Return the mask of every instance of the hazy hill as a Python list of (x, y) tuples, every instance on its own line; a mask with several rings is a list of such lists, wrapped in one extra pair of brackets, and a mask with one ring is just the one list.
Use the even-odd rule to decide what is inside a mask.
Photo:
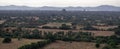
[(95, 7), (54, 7), (46, 6), (40, 7), (36, 7), (22, 6), (11, 5), (7, 6), (0, 6), (0, 10), (60, 10), (65, 9), (71, 11), (85, 11), (83, 10), (88, 11), (120, 11), (120, 7), (113, 6), (109, 5), (103, 5)]

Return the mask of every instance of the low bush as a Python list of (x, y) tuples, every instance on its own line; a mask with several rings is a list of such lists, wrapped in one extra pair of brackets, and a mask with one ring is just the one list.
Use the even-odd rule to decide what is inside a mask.
[(10, 43), (12, 41), (11, 38), (7, 37), (3, 39), (3, 43)]

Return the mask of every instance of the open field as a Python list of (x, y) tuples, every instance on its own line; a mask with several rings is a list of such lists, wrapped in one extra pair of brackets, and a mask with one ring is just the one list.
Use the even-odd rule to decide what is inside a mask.
[[(55, 27), (59, 27), (63, 24), (65, 24), (71, 26), (71, 22), (63, 23), (55, 22), (51, 22), (53, 23), (48, 23), (44, 25), (39, 26), (39, 27), (46, 26)], [(119, 26), (92, 26), (98, 29), (104, 29), (102, 30), (112, 29), (117, 27)], [(75, 29), (79, 29), (85, 27), (82, 25), (76, 25), (77, 28)]]
[(116, 28), (119, 26), (92, 26), (98, 29), (102, 29), (104, 30)]
[[(53, 23), (49, 23), (44, 25), (42, 25), (38, 27), (46, 26), (55, 27), (59, 27), (63, 24), (65, 24), (71, 26), (71, 22), (63, 23), (55, 22), (51, 22)], [(76, 29), (79, 29), (85, 27), (81, 25), (76, 25)]]
[(70, 22), (68, 23), (62, 23), (56, 22), (51, 22), (53, 23), (49, 23), (38, 27), (46, 26), (57, 27), (59, 27), (63, 24), (70, 25), (71, 27), (71, 23)]
[(101, 48), (105, 45), (103, 44), (101, 44), (100, 48), (96, 48), (95, 45), (95, 43), (85, 42), (71, 42), (73, 43), (68, 42), (58, 41), (56, 42), (55, 42), (44, 47), (43, 49), (103, 49)]
[(12, 39), (12, 42), (10, 43), (2, 43), (3, 38), (0, 38), (0, 49), (17, 49), (17, 48), (26, 44), (29, 44), (33, 42), (41, 41), (42, 40), (34, 39), (23, 39), (19, 41), (17, 40), (19, 39)]

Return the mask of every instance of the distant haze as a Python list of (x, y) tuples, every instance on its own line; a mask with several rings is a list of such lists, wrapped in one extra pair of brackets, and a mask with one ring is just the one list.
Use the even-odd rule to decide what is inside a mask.
[(81, 6), (75, 7), (70, 6), (72, 7), (58, 7), (46, 6), (40, 7), (36, 7), (22, 6), (10, 5), (8, 6), (0, 6), (0, 10), (48, 10), (57, 11), (55, 10), (60, 11), (63, 9), (66, 9), (68, 11), (120, 11), (120, 7), (108, 5), (104, 5), (93, 7), (79, 7)]
[(101, 5), (108, 5), (119, 6), (120, 8), (120, 0), (1, 0), (0, 2), (0, 6), (13, 5), (22, 6), (26, 6), (37, 7), (48, 6), (61, 7), (74, 6), (74, 7), (78, 6), (87, 7), (93, 7)]

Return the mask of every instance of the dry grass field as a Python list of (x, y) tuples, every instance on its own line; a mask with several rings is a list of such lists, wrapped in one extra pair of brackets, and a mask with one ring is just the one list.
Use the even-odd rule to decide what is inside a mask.
[(100, 48), (96, 48), (95, 45), (95, 43), (85, 42), (71, 42), (73, 43), (68, 42), (58, 41), (53, 43), (52, 43), (44, 47), (43, 49), (103, 49), (101, 48), (105, 45), (103, 44), (101, 44)]
[(29, 40), (31, 39), (23, 39), (19, 41), (17, 40), (19, 39), (12, 39), (12, 42), (10, 43), (2, 43), (3, 38), (0, 38), (0, 49), (16, 49), (21, 46), (27, 44), (29, 44), (33, 42), (41, 41), (42, 40), (34, 39)]
[(71, 27), (71, 23), (62, 23), (52, 22), (54, 23), (49, 23), (38, 27), (46, 26), (57, 27), (59, 27), (63, 24), (70, 25)]
[[(54, 23), (49, 23), (44, 25), (38, 26), (40, 27), (45, 26), (58, 27), (59, 27), (63, 24), (70, 25), (71, 27), (71, 22), (65, 23), (53, 22)], [(119, 26), (92, 26), (98, 29), (104, 29), (102, 30), (112, 29), (117, 27)], [(82, 25), (78, 25), (76, 26), (77, 28), (75, 29), (79, 29), (85, 27)]]
[(117, 27), (119, 26), (92, 26), (99, 29), (107, 30), (108, 29), (112, 29)]

